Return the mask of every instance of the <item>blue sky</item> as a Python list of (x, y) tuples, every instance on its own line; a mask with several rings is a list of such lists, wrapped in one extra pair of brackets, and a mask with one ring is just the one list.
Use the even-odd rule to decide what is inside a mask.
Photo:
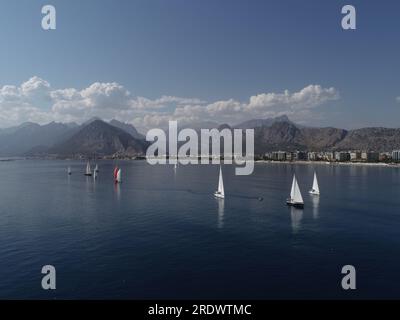
[[(380, 1), (262, 0), (106, 0), (53, 0), (47, 1), (25, 0), (2, 0), (0, 4), (0, 38), (3, 46), (0, 52), (0, 89), (7, 94), (0, 95), (0, 126), (4, 127), (28, 120), (43, 122), (52, 121), (76, 121), (94, 115), (119, 118), (143, 127), (162, 125), (169, 118), (187, 121), (213, 120), (232, 123), (251, 118), (272, 116), (285, 113), (298, 122), (318, 126), (329, 125), (348, 128), (367, 126), (382, 126), (399, 127), (400, 104), (396, 99), (400, 94), (400, 82), (398, 78), (400, 67), (400, 2), (386, 0)], [(341, 27), (341, 6), (352, 3), (357, 9), (357, 31), (344, 31)], [(41, 29), (41, 7), (46, 4), (55, 5), (57, 12), (57, 30), (47, 31)]]

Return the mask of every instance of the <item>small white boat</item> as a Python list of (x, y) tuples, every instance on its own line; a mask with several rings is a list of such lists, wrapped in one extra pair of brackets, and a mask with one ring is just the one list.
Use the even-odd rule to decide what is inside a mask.
[(288, 198), (286, 202), (288, 204), (286, 205), (292, 206), (298, 208), (302, 208), (304, 207), (304, 203), (299, 186), (298, 185), (296, 178), (294, 174), (293, 178), (291, 190), (290, 194), (290, 198)]
[(214, 194), (215, 197), (223, 199), (224, 197), (225, 199), (224, 186), (223, 182), (222, 169), (220, 165), (220, 167), (219, 178), (218, 189)]
[(67, 169), (67, 172), (69, 176), (70, 174), (71, 176), (72, 172), (70, 165)]
[(177, 168), (177, 163), (175, 163), (174, 168), (175, 171)]
[(95, 172), (99, 172), (98, 165), (96, 164), (94, 171)]
[(308, 192), (311, 194), (314, 195), (320, 195), (320, 193), (317, 177), (316, 172), (314, 172), (314, 176), (312, 189)]
[(92, 176), (92, 174), (90, 165), (89, 160), (87, 163), (86, 170), (84, 174), (86, 176)]

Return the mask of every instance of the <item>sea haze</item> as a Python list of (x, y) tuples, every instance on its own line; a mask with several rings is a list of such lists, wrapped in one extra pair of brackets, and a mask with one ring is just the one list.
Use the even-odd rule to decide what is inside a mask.
[[(17, 299), (30, 298), (109, 298), (113, 299), (180, 298), (392, 298), (400, 298), (400, 236), (400, 169), (362, 166), (283, 164), (256, 164), (254, 174), (250, 176), (235, 176), (233, 166), (223, 166), (226, 198), (222, 201), (212, 197), (218, 182), (218, 165), (179, 166), (175, 172), (173, 166), (150, 166), (144, 161), (99, 161), (99, 175), (97, 181), (83, 175), (86, 162), (72, 161), (21, 161), (0, 162), (0, 298)], [(295, 171), (305, 202), (305, 210), (291, 209), (285, 205)], [(47, 264), (55, 265), (57, 272), (57, 288), (54, 292), (41, 290), (41, 267)], [(357, 290), (348, 292), (341, 289), (341, 267), (348, 264), (355, 265), (357, 272)], [(307, 192), (311, 187), (314, 169), (318, 175), (321, 192), (320, 198), (311, 197)], [(117, 186), (113, 183), (112, 170), (117, 163), (122, 169), (123, 184)], [(65, 169), (72, 167), (72, 175), (68, 176)]]

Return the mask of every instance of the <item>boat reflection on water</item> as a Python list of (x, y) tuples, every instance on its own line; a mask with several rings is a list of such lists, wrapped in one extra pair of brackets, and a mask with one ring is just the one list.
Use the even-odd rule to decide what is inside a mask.
[(93, 192), (97, 191), (96, 190), (96, 188), (97, 182), (96, 184), (97, 178), (97, 172), (94, 171), (93, 174), (93, 184), (92, 182), (93, 186)]
[(320, 197), (318, 196), (311, 196), (311, 200), (313, 209), (313, 217), (314, 219), (318, 219), (319, 215), (319, 207)]
[(224, 201), (226, 201), (222, 198), (218, 198), (216, 201), (218, 202), (218, 225), (217, 223), (218, 228), (223, 228), (224, 226)]
[(293, 233), (297, 233), (300, 230), (301, 226), (301, 222), (303, 218), (303, 211), (302, 209), (298, 209), (294, 207), (291, 207), (291, 221), (292, 231)]
[(120, 201), (121, 197), (121, 195), (120, 184), (118, 183), (114, 183), (114, 190), (116, 195), (117, 201)]
[(88, 176), (85, 176), (85, 186), (87, 194), (89, 194), (91, 190), (92, 183), (92, 179)]

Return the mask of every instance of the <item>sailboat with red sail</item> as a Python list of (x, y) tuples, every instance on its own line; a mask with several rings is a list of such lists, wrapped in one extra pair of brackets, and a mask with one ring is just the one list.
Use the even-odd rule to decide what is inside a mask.
[(120, 168), (116, 166), (114, 170), (114, 182), (116, 183), (120, 183), (122, 182), (121, 177), (121, 170)]

